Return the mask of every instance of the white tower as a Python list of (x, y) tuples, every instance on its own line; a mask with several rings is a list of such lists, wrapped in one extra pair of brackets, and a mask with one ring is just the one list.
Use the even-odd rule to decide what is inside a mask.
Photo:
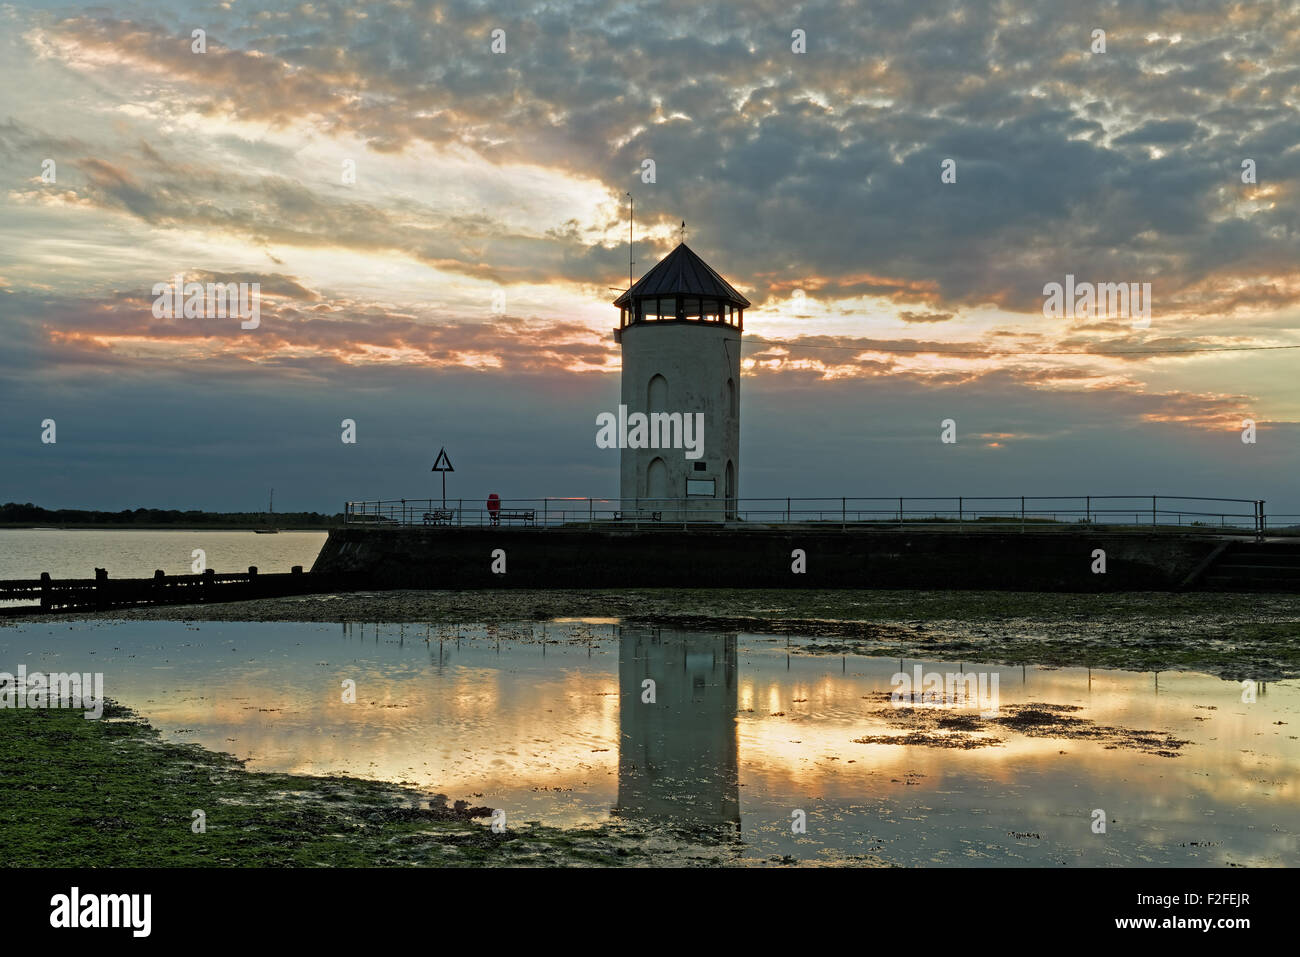
[[(741, 341), (744, 309), (751, 303), (682, 242), (613, 303), (620, 308), (620, 327), (614, 332), (622, 354), (621, 402), (631, 423), (638, 412), (648, 420), (647, 441), (640, 442), (633, 428), (621, 453), (621, 498), (623, 511), (660, 512), (666, 522), (680, 517), (684, 508), (696, 519), (734, 518), (739, 469), (739, 402)], [(665, 437), (679, 427), (682, 439), (691, 438), (696, 448), (675, 447)], [(695, 432), (702, 413), (703, 441)]]

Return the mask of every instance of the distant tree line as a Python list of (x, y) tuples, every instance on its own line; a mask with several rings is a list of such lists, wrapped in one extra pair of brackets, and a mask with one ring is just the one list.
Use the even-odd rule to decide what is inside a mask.
[(276, 512), (272, 517), (263, 512), (212, 512), (197, 510), (171, 510), (139, 508), (117, 512), (73, 509), (46, 509), (30, 503), (11, 503), (0, 505), (0, 525), (59, 525), (172, 526), (183, 527), (217, 526), (236, 527), (317, 528), (343, 524), (344, 515), (313, 512)]

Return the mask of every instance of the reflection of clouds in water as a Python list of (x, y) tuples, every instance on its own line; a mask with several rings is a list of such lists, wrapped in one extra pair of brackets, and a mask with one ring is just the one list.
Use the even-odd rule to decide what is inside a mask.
[[(109, 695), (139, 709), (172, 741), (190, 741), (252, 759), (250, 769), (359, 775), (398, 781), (511, 810), (511, 819), (566, 824), (619, 820), (739, 828), (748, 853), (810, 855), (826, 847), (853, 854), (876, 850), (894, 862), (979, 860), (986, 863), (1280, 862), (1296, 852), (1300, 779), (1300, 682), (1272, 683), (1253, 705), (1241, 704), (1238, 684), (1195, 674), (1147, 674), (1077, 669), (999, 668), (1002, 706), (1042, 702), (1079, 707), (1077, 714), (1103, 726), (1164, 732), (1192, 741), (1173, 759), (1089, 741), (999, 731), (1000, 745), (970, 751), (852, 742), (901, 730), (878, 706), (893, 674), (918, 662), (785, 654), (784, 639), (679, 632), (588, 622), (473, 626), (169, 623), (78, 624), (54, 632), (33, 624), (0, 631), (0, 660), (39, 661), (42, 670), (102, 670)], [(1098, 805), (1121, 821), (1103, 844), (1076, 826)], [(790, 811), (808, 810), (808, 836), (790, 836)], [(357, 705), (341, 703), (341, 679), (357, 681)], [(655, 679), (657, 705), (641, 704), (642, 680)], [(974, 669), (972, 663), (920, 662), (934, 670)], [(1007, 833), (1042, 833), (1036, 842)]]

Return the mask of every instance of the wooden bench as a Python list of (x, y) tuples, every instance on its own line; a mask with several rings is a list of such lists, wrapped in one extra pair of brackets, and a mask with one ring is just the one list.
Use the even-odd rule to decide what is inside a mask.
[(628, 511), (616, 511), (614, 514), (614, 521), (647, 521), (658, 522), (662, 520), (662, 511), (634, 510)]
[(423, 513), (423, 521), (425, 525), (451, 525), (453, 516), (452, 510), (440, 510), (442, 509)]
[(519, 522), (523, 524), (535, 524), (535, 509), (521, 509), (519, 510), (502, 510), (498, 512), (497, 517), (498, 522)]

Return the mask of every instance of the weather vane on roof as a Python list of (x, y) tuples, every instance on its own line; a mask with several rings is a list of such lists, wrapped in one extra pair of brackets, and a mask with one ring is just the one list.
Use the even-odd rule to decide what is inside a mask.
[(680, 242), (685, 243), (686, 225), (683, 219), (681, 223), (680, 234)]

